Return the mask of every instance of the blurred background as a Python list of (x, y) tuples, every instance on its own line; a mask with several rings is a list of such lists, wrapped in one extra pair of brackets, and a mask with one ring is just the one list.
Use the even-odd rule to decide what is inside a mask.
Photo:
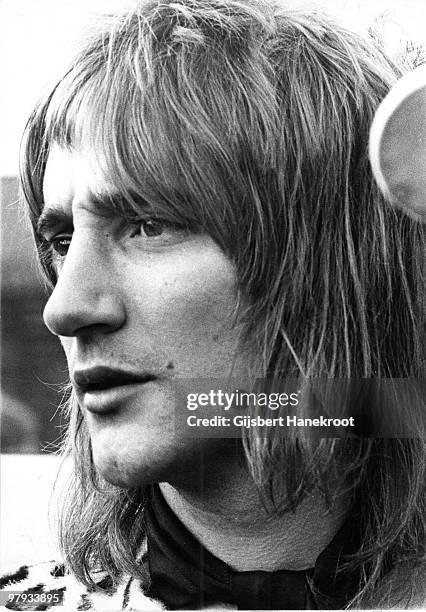
[[(27, 118), (37, 99), (59, 76), (78, 46), (87, 23), (93, 22), (100, 13), (120, 11), (135, 2), (127, 0), (0, 0), (0, 77), (1, 81), (0, 112), (0, 188), (1, 210), (1, 368), (2, 410), (1, 453), (47, 453), (53, 451), (61, 433), (61, 423), (57, 408), (62, 396), (61, 388), (67, 379), (66, 364), (57, 340), (44, 329), (41, 317), (46, 295), (41, 283), (30, 234), (18, 193), (18, 156), (20, 137)], [(381, 33), (390, 49), (397, 50), (406, 38), (415, 44), (425, 41), (426, 5), (424, 0), (340, 0), (304, 1), (291, 0), (286, 6), (314, 5), (335, 13), (353, 28), (363, 30), (380, 25)]]

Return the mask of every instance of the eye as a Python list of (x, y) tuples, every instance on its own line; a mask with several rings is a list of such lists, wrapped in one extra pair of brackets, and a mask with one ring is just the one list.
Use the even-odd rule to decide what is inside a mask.
[(130, 237), (140, 236), (143, 233), (147, 237), (152, 237), (159, 236), (164, 233), (165, 227), (165, 223), (158, 219), (138, 219), (131, 222), (131, 227), (133, 228), (130, 234)]
[(71, 236), (67, 235), (63, 235), (61, 236), (57, 236), (53, 238), (49, 241), (51, 248), (55, 254), (61, 257), (65, 257), (67, 255), (71, 242)]
[(171, 247), (187, 240), (193, 231), (185, 224), (176, 222), (161, 218), (146, 215), (146, 216), (132, 219), (127, 222), (131, 229), (127, 234), (131, 239), (136, 237), (137, 243), (141, 248), (154, 249), (160, 249)]

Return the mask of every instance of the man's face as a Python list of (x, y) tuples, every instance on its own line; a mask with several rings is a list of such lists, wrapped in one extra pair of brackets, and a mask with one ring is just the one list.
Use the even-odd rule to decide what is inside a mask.
[[(70, 376), (91, 437), (95, 465), (106, 479), (121, 486), (135, 486), (161, 480), (178, 481), (193, 462), (201, 441), (182, 437), (174, 428), (174, 413), (178, 391), (185, 387), (185, 379), (201, 377), (225, 378), (232, 371), (235, 376), (245, 375), (247, 364), (238, 349), (238, 334), (232, 323), (237, 291), (235, 267), (208, 235), (191, 233), (161, 220), (155, 220), (143, 214), (130, 225), (120, 213), (107, 205), (98, 204), (106, 195), (117, 196), (91, 165), (91, 157), (82, 152), (72, 152), (53, 146), (48, 159), (43, 187), (44, 205), (40, 226), (43, 236), (51, 243), (58, 280), (44, 311), (45, 323), (52, 332), (60, 337), (68, 361)], [(207, 442), (213, 449), (218, 440)]]

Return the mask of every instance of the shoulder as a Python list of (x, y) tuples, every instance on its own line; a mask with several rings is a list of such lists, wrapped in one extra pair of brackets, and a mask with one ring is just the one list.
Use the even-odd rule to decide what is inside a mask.
[(52, 561), (29, 565), (22, 565), (4, 573), (0, 577), (0, 590), (20, 594), (20, 598), (7, 605), (7, 609), (16, 610), (26, 609), (30, 599), (37, 604), (42, 604), (45, 610), (50, 609), (59, 604), (63, 608), (71, 610), (159, 610), (165, 609), (162, 604), (145, 596), (139, 583), (129, 577), (125, 577), (118, 585), (113, 583), (112, 579), (102, 571), (94, 577), (96, 585), (92, 587), (88, 587), (79, 582), (71, 573), (67, 571), (63, 563), (56, 563)]

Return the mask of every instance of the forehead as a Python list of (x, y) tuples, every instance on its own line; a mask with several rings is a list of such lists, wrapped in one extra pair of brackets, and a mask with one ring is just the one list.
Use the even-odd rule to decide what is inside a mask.
[(71, 204), (75, 198), (86, 198), (90, 196), (102, 197), (113, 191), (113, 185), (108, 181), (102, 168), (102, 157), (84, 149), (75, 150), (65, 148), (53, 143), (48, 156), (43, 181), (43, 197), (45, 207)]

